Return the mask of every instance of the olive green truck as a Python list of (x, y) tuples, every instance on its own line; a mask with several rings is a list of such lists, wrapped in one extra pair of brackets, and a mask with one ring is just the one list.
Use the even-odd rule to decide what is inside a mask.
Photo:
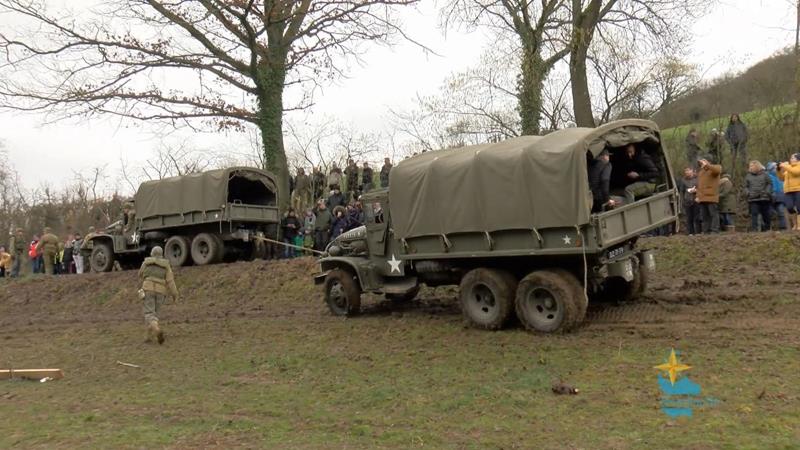
[[(653, 252), (637, 248), (637, 241), (644, 233), (678, 224), (678, 199), (672, 173), (661, 143), (660, 131), (655, 123), (643, 120), (616, 121), (594, 129), (570, 128), (542, 136), (525, 136), (497, 143), (430, 152), (402, 161), (391, 171), (390, 190), (371, 191), (362, 198), (366, 215), (366, 225), (343, 234), (330, 243), (319, 262), (321, 270), (314, 282), (324, 286), (324, 298), (332, 314), (348, 316), (359, 313), (362, 293), (376, 293), (396, 302), (414, 299), (422, 286), (459, 285), (459, 302), (465, 318), (476, 327), (493, 330), (502, 328), (514, 314), (527, 329), (539, 332), (568, 331), (584, 321), (590, 299), (603, 297), (634, 298), (645, 290), (649, 274), (656, 269)], [(607, 211), (592, 213), (592, 199), (587, 172), (590, 162), (604, 151), (610, 152), (612, 169), (630, 144), (650, 157), (658, 172), (645, 196)]]
[(280, 220), (275, 175), (259, 169), (243, 167), (227, 168), (144, 182), (139, 187), (134, 198), (135, 218), (129, 223), (117, 222), (101, 232), (86, 237), (84, 249), (93, 272), (111, 271), (116, 261), (123, 268), (137, 267), (154, 246), (162, 246), (166, 257), (173, 266), (204, 265), (230, 260), (264, 257), (268, 247), (261, 237), (276, 239)]

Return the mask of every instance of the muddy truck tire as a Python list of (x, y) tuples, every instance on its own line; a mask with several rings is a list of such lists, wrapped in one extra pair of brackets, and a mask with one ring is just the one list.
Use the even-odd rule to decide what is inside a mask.
[(566, 271), (558, 270), (539, 270), (531, 273), (521, 280), (516, 295), (516, 312), (519, 319), (528, 330), (544, 333), (566, 332), (574, 328), (582, 322), (585, 316), (585, 310), (582, 305), (586, 301), (583, 292), (577, 279)]
[(214, 263), (219, 261), (224, 248), (220, 244), (220, 240), (212, 234), (208, 233), (200, 233), (192, 239), (191, 252), (192, 259), (195, 264), (200, 266)]
[(189, 239), (184, 236), (172, 236), (165, 242), (164, 255), (173, 267), (179, 267), (188, 265), (191, 261), (191, 244)]
[(517, 285), (517, 280), (509, 273), (501, 270), (485, 268), (477, 268), (467, 273), (462, 279), (460, 284), (459, 297), (461, 308), (465, 318), (473, 327), (489, 330), (498, 330), (504, 327), (513, 313), (514, 298)]
[(362, 293), (359, 285), (354, 276), (350, 273), (341, 269), (334, 269), (326, 276), (324, 284), (324, 298), (332, 314), (339, 316), (352, 316), (360, 313), (361, 297)]
[(90, 265), (93, 272), (111, 272), (114, 266), (115, 259), (112, 247), (108, 243), (102, 242), (94, 242), (91, 256)]

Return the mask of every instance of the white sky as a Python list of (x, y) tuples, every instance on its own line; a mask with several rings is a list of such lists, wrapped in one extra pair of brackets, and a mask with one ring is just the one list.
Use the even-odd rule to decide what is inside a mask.
[[(449, 31), (446, 38), (438, 28), (436, 10), (432, 0), (425, 0), (418, 11), (408, 10), (402, 14), (407, 33), (432, 48), (440, 56), (427, 54), (411, 43), (402, 43), (394, 48), (372, 47), (363, 58), (364, 64), (352, 66), (348, 78), (324, 89), (317, 97), (311, 116), (331, 116), (366, 130), (380, 130), (390, 109), (412, 108), (415, 94), (433, 92), (448, 74), (462, 70), (476, 63), (488, 42), (482, 33), (467, 34)], [(160, 139), (146, 125), (113, 119), (76, 123), (45, 124), (42, 116), (0, 113), (0, 140), (4, 141), (11, 162), (20, 174), (26, 187), (33, 188), (46, 181), (58, 188), (67, 183), (74, 173), (107, 164), (113, 186), (121, 157), (134, 165), (146, 159), (158, 144)], [(690, 57), (710, 79), (730, 70), (741, 70), (793, 43), (794, 12), (790, 0), (720, 0), (709, 15), (697, 21), (693, 28), (696, 36)], [(237, 133), (221, 134), (208, 133), (200, 135), (186, 135), (190, 142), (206, 147), (219, 143), (219, 147), (244, 146), (246, 136)], [(0, 16), (0, 29), (7, 19)]]

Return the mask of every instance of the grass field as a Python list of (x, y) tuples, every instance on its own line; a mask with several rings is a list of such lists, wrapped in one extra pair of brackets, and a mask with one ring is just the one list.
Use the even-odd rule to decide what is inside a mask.
[[(516, 326), (502, 332), (484, 332), (464, 327), (453, 289), (424, 290), (417, 301), (398, 307), (370, 298), (361, 317), (344, 319), (329, 316), (308, 276), (314, 269), (313, 260), (244, 263), (180, 270), (177, 275), (186, 302), (166, 306), (162, 314), (168, 339), (164, 346), (146, 345), (133, 273), (98, 274), (66, 279), (28, 279), (1, 285), (0, 296), (0, 368), (57, 367), (65, 370), (66, 379), (50, 382), (0, 381), (0, 448), (473, 448), (800, 448), (800, 302), (795, 281), (799, 236), (770, 234), (658, 239), (645, 243), (658, 251), (659, 269), (646, 299), (636, 304), (592, 305), (586, 325), (570, 335), (533, 336)], [(660, 411), (656, 365), (664, 362), (672, 348), (679, 350), (681, 361), (693, 367), (686, 373), (720, 404), (695, 410), (693, 417), (673, 420)], [(578, 395), (553, 395), (551, 386), (562, 381), (580, 389)], [(116, 360), (141, 365), (141, 369), (116, 365)]]

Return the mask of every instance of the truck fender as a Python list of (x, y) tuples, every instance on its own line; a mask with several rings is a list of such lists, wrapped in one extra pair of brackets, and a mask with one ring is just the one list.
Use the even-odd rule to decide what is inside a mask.
[(340, 257), (327, 257), (320, 261), (321, 272), (314, 275), (315, 284), (320, 284), (324, 283), (325, 278), (329, 272), (335, 269), (343, 269), (349, 271), (355, 275), (362, 290), (365, 291), (373, 290), (377, 288), (373, 279), (374, 272), (371, 268), (369, 260), (360, 258)]

